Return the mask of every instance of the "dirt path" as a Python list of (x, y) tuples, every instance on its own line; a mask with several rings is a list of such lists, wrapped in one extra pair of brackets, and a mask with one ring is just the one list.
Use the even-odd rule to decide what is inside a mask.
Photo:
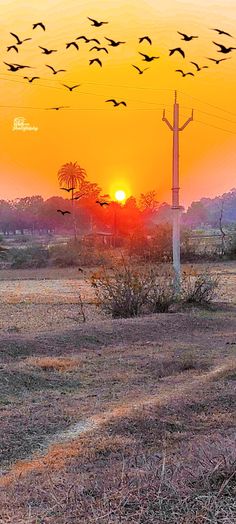
[(32, 471), (42, 471), (50, 463), (59, 461), (61, 467), (63, 460), (67, 459), (66, 444), (74, 440), (78, 439), (86, 433), (97, 431), (105, 424), (109, 423), (112, 419), (122, 418), (135, 413), (135, 411), (153, 406), (170, 406), (172, 402), (180, 402), (184, 403), (188, 401), (189, 392), (198, 394), (199, 390), (203, 388), (205, 384), (215, 380), (222, 375), (227, 376), (227, 373), (236, 373), (236, 360), (231, 357), (226, 359), (206, 373), (196, 374), (188, 376), (184, 379), (181, 376), (179, 382), (173, 389), (173, 384), (171, 381), (158, 392), (153, 392), (152, 396), (142, 397), (134, 402), (126, 402), (124, 401), (113, 408), (79, 421), (66, 429), (67, 430), (57, 432), (51, 437), (46, 438), (41, 447), (41, 451), (30, 455), (23, 461), (16, 462), (10, 469), (1, 471), (0, 486), (6, 486), (18, 478), (26, 475)]

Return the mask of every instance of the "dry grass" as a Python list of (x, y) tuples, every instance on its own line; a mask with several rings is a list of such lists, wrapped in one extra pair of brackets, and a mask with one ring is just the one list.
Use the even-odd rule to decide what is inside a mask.
[(31, 357), (24, 360), (24, 365), (31, 367), (41, 368), (44, 371), (51, 371), (66, 372), (77, 369), (81, 361), (77, 358), (66, 358), (60, 357), (62, 358), (44, 357), (43, 358), (37, 357)]
[(3, 472), (0, 481), (2, 492), (0, 524), (233, 524), (236, 518), (235, 416), (235, 311), (198, 311), (149, 317), (134, 320), (97, 322), (80, 326), (78, 330), (32, 338), (15, 336), (4, 339), (0, 344), (2, 353), (1, 370), (3, 379), (1, 383), (2, 428)]

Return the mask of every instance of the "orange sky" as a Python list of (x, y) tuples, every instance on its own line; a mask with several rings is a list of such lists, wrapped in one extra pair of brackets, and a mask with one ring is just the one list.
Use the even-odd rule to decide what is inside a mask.
[[(180, 136), (180, 169), (181, 203), (187, 206), (193, 199), (220, 194), (236, 186), (236, 72), (236, 50), (229, 55), (220, 54), (211, 40), (236, 47), (236, 39), (218, 35), (209, 28), (219, 27), (236, 36), (236, 0), (217, 1), (207, 0), (176, 1), (142, 0), (108, 0), (101, 2), (93, 0), (39, 0), (1, 0), (0, 13), (2, 25), (1, 36), (1, 106), (20, 106), (16, 107), (0, 107), (1, 146), (0, 150), (1, 198), (11, 198), (33, 194), (41, 194), (45, 197), (58, 194), (57, 172), (62, 163), (76, 161), (87, 170), (89, 180), (99, 182), (105, 194), (121, 188), (137, 196), (141, 192), (156, 188), (160, 200), (171, 201), (172, 134), (161, 120), (163, 106), (167, 109), (167, 118), (172, 119), (173, 90), (178, 89), (182, 122), (188, 117), (193, 106), (195, 110), (195, 119)], [(88, 51), (93, 46), (79, 41), (80, 50), (65, 48), (65, 44), (81, 35), (98, 38), (110, 53)], [(39, 128), (37, 132), (12, 131), (13, 119), (24, 116), (30, 124)], [(32, 65), (35, 69), (14, 73), (8, 72), (2, 61)], [(15, 43), (10, 31), (18, 34), (21, 38), (33, 37), (20, 46), (18, 55), (15, 51), (6, 52), (6, 46)], [(196, 72), (191, 60), (210, 66), (191, 77), (182, 78), (174, 69)], [(114, 108), (104, 102), (108, 97), (127, 101), (127, 107)], [(115, 49), (107, 46), (105, 36), (124, 41), (128, 43)], [(187, 52), (185, 61), (180, 55), (168, 56), (169, 48), (181, 46)], [(143, 62), (138, 50), (161, 57), (150, 64)], [(101, 28), (92, 28), (87, 16), (110, 22)], [(190, 42), (182, 42), (177, 30), (200, 37)], [(49, 56), (42, 55), (38, 45), (59, 50)], [(153, 41), (152, 47), (147, 43), (138, 44), (138, 36), (149, 35)], [(232, 57), (217, 66), (205, 57), (221, 58), (225, 56)], [(32, 31), (32, 23), (42, 21), (47, 25), (45, 34), (40, 28)], [(42, 109), (59, 105), (70, 106), (70, 110), (50, 111)], [(89, 59), (98, 55), (104, 66), (88, 65)], [(44, 65), (65, 69), (65, 73), (54, 75)], [(70, 92), (60, 84), (82, 84), (77, 90)], [(130, 64), (150, 68), (140, 76)], [(30, 84), (22, 77), (26, 75), (42, 78)]]

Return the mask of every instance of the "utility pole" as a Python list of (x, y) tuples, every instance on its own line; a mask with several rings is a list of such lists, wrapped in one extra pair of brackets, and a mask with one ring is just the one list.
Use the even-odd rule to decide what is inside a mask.
[(173, 221), (172, 236), (173, 258), (174, 278), (174, 282), (176, 295), (178, 295), (180, 291), (180, 280), (181, 276), (180, 265), (180, 215), (179, 192), (179, 132), (183, 130), (193, 119), (193, 109), (192, 114), (184, 124), (180, 128), (179, 123), (179, 105), (177, 101), (177, 90), (174, 94), (173, 119), (173, 125), (170, 124), (165, 115), (165, 109), (163, 112), (163, 117), (162, 119), (167, 125), (173, 133), (173, 146), (172, 169), (172, 199)]

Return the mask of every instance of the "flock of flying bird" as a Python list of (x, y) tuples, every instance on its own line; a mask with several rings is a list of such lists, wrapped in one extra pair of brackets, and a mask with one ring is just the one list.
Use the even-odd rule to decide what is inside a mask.
[[(103, 46), (98, 38), (89, 38), (82, 35), (77, 37), (74, 41), (67, 42), (65, 45), (67, 50), (72, 47), (79, 52), (79, 44), (78, 42), (82, 40), (86, 44), (95, 43), (89, 50), (109, 54), (107, 47)], [(31, 37), (20, 39), (17, 34), (10, 32), (15, 41), (15, 43), (7, 47), (7, 52), (14, 51), (19, 54), (19, 48), (23, 43), (32, 39)], [(194, 73), (190, 71), (184, 72), (183, 69), (176, 69), (175, 71), (184, 77), (189, 76), (194, 76), (203, 69), (209, 68), (208, 65), (199, 66), (196, 61), (189, 61), (195, 68)], [(213, 44), (218, 47), (217, 51), (223, 55), (227, 55), (236, 49), (236, 47), (228, 46), (227, 48), (224, 44), (213, 41)], [(16, 72), (22, 69), (31, 69), (31, 66), (14, 63), (4, 62), (10, 72)], [(115, 48), (126, 43), (125, 41), (117, 41), (111, 38), (105, 36), (106, 46)], [(161, 57), (148, 54), (139, 51), (139, 55), (143, 57), (142, 60), (148, 64)], [(185, 51), (179, 46), (169, 50), (169, 57), (177, 53), (184, 59), (186, 58)], [(189, 42), (200, 37), (196, 35), (190, 35), (177, 31), (181, 38), (185, 42)], [(107, 21), (99, 21), (90, 17), (87, 17), (93, 27), (98, 28), (109, 23)], [(111, 98), (104, 102), (112, 103), (115, 108), (121, 105), (126, 107), (128, 103)], [(47, 56), (57, 52), (57, 49), (48, 49), (47, 47), (37, 46), (42, 50), (42, 54)], [(144, 41), (152, 47), (152, 39), (147, 35), (139, 37), (138, 41), (141, 45)], [(52, 65), (44, 64), (54, 75), (67, 71), (64, 69), (55, 69)], [(211, 28), (220, 36), (225, 36), (233, 38), (231, 34), (221, 29)], [(215, 58), (207, 57), (207, 59), (218, 65), (223, 61), (232, 57)], [(98, 57), (89, 59), (89, 65), (97, 64), (102, 67), (102, 60)], [(133, 68), (137, 71), (140, 76), (150, 67), (142, 68), (135, 64), (131, 64)], [(45, 32), (46, 28), (45, 24), (41, 22), (33, 23), (33, 30), (40, 28)], [(71, 92), (78, 88), (81, 84), (72, 85), (62, 84), (67, 89)], [(40, 76), (22, 77), (30, 83), (40, 79)], [(109, 202), (96, 200), (96, 203), (103, 207), (109, 205)], [(56, 211), (63, 216), (72, 212), (59, 209)], [(72, 192), (72, 200), (79, 200), (84, 194), (73, 196)], [(69, 193), (74, 191), (75, 188), (61, 188)], [(62, 109), (66, 106), (56, 106), (58, 107), (46, 108), (56, 110)]]
[[(87, 44), (93, 43), (96, 44), (91, 47), (89, 51), (103, 52), (109, 54), (107, 47), (102, 46), (98, 38), (88, 38), (84, 35), (76, 37), (74, 41), (65, 43), (66, 50), (73, 46), (79, 52), (79, 46), (78, 42), (82, 40)], [(194, 76), (200, 71), (209, 67), (208, 65), (199, 66), (196, 61), (189, 61), (195, 68), (194, 73), (190, 71), (185, 72), (183, 69), (176, 69), (175, 71), (184, 77), (189, 76)], [(32, 39), (31, 37), (20, 39), (16, 33), (9, 32), (16, 39), (15, 43), (7, 47), (7, 52), (14, 50), (17, 53), (19, 53), (19, 48), (23, 43)], [(222, 54), (227, 55), (236, 49), (236, 47), (231, 46), (227, 47), (220, 43), (213, 41), (213, 44), (218, 47), (217, 51)], [(12, 63), (4, 62), (10, 72), (16, 72), (22, 69), (31, 69), (31, 66)], [(124, 41), (117, 41), (111, 38), (105, 37), (106, 45), (114, 48), (127, 43)], [(160, 56), (155, 56), (138, 51), (144, 62), (149, 63), (160, 58)], [(200, 37), (196, 35), (190, 35), (177, 31), (181, 38), (185, 42), (189, 42)], [(106, 21), (99, 21), (90, 17), (87, 17), (93, 27), (99, 28), (109, 23)], [(180, 47), (169, 49), (169, 56), (178, 53), (184, 59), (186, 58), (185, 51)], [(115, 107), (122, 105), (126, 107), (127, 103), (123, 100), (119, 102), (113, 98), (104, 101), (112, 104)], [(59, 51), (56, 49), (49, 49), (42, 46), (37, 46), (42, 50), (42, 54), (47, 56)], [(67, 71), (64, 69), (55, 69), (52, 65), (44, 64), (54, 75)], [(207, 57), (207, 59), (213, 62), (217, 65), (232, 57), (216, 58)], [(233, 39), (231, 34), (221, 29), (215, 28), (211, 30), (217, 32), (219, 36), (223, 35)], [(146, 41), (151, 47), (152, 41), (148, 35), (139, 37), (139, 45)], [(98, 57), (89, 59), (89, 65), (97, 64), (102, 67), (102, 60)], [(33, 30), (40, 28), (45, 32), (46, 28), (45, 24), (41, 22), (33, 23)], [(134, 64), (130, 65), (141, 75), (150, 67), (142, 68)], [(71, 85), (63, 84), (61, 85), (71, 92), (78, 88), (81, 84)], [(30, 83), (40, 79), (40, 76), (22, 77)], [(58, 110), (69, 106), (58, 106), (46, 109)]]
[[(104, 200), (100, 201), (101, 200), (96, 200), (96, 203), (100, 205), (100, 207), (108, 206), (109, 204), (110, 203)], [(72, 192), (72, 197), (71, 199), (72, 201), (81, 199), (86, 194), (78, 194), (75, 196), (74, 197)], [(60, 188), (60, 189), (65, 191), (69, 193), (75, 190), (77, 188), (73, 187), (71, 187), (67, 188), (64, 187)], [(64, 211), (60, 209), (58, 209), (57, 212), (64, 216), (64, 215), (68, 214), (69, 216), (71, 213), (71, 212), (67, 210)]]

